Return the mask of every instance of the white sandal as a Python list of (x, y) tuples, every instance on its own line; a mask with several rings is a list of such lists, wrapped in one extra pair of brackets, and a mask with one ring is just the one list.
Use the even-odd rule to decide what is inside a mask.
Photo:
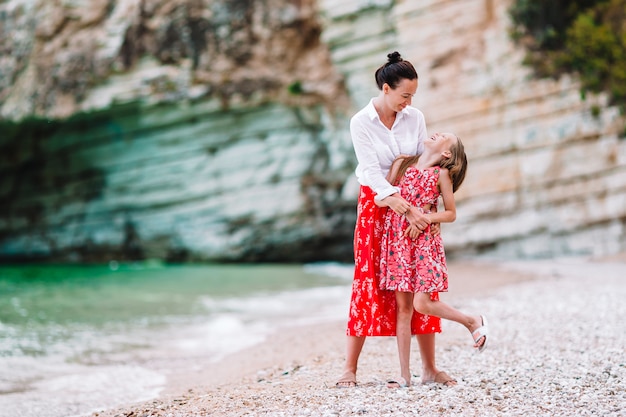
[(488, 328), (488, 324), (487, 320), (485, 316), (481, 315), (482, 326), (478, 328), (472, 332), (472, 338), (477, 345), (481, 338), (484, 338), (483, 344), (477, 348), (480, 353), (487, 347), (489, 329)]

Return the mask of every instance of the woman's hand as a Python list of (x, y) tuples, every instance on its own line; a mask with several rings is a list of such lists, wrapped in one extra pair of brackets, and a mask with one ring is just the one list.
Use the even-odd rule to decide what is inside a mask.
[(398, 193), (387, 197), (382, 200), (383, 205), (384, 204), (395, 212), (400, 215), (404, 215), (412, 207), (404, 198), (400, 197)]
[[(416, 227), (420, 232), (424, 230), (427, 226), (431, 224), (430, 220), (419, 208), (415, 207), (411, 207), (407, 213), (406, 212), (406, 217), (410, 224), (412, 226)], [(405, 235), (407, 234), (405, 231)]]

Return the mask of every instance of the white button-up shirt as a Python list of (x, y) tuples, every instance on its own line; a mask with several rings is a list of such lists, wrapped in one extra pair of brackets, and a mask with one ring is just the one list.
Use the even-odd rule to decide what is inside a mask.
[(393, 162), (400, 154), (413, 155), (422, 153), (427, 134), (425, 119), (423, 113), (416, 108), (408, 106), (396, 114), (396, 118), (390, 130), (382, 123), (372, 101), (351, 118), (350, 125), (351, 136), (358, 163), (355, 173), (360, 184), (370, 187), (376, 195), (375, 199), (379, 200), (400, 191), (387, 181), (386, 177)]

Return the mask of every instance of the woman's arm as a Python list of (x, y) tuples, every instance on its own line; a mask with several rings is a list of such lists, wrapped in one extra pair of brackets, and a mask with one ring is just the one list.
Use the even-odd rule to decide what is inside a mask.
[(403, 214), (406, 210), (401, 208), (404, 207), (401, 203), (406, 201), (401, 197), (399, 193), (397, 193), (392, 195), (388, 196), (381, 200), (374, 200), (375, 204), (380, 207), (388, 207), (395, 211), (399, 214)]
[[(380, 207), (388, 207), (390, 208), (400, 215), (407, 213), (411, 206), (400, 194), (397, 192), (380, 200), (374, 200), (376, 205)], [(402, 155), (397, 158), (393, 162), (386, 179), (391, 184), (395, 184), (395, 178), (397, 177), (401, 163), (407, 156)]]
[(373, 141), (376, 140), (372, 136), (367, 127), (363, 122), (360, 117), (352, 117), (350, 124), (350, 133), (361, 174), (365, 183), (373, 190), (376, 195), (376, 199), (380, 200), (399, 191), (396, 187), (394, 187), (385, 179), (379, 158), (378, 152), (383, 152), (382, 149), (377, 150)]

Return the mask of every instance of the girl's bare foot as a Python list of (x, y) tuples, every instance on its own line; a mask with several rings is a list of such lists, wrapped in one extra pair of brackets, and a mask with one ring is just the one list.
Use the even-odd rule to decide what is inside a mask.
[(441, 384), (447, 387), (451, 387), (457, 385), (457, 381), (451, 377), (444, 371), (436, 371), (431, 373), (424, 373), (422, 380), (422, 384), (430, 384), (434, 383)]

